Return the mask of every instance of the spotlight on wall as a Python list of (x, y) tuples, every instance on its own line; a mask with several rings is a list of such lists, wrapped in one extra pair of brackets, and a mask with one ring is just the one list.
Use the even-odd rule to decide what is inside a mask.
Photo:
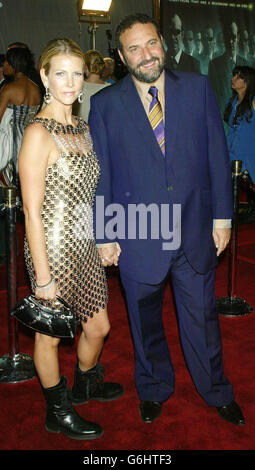
[(102, 23), (110, 23), (110, 11), (112, 0), (78, 0), (78, 7), (79, 17), (80, 21), (89, 22), (89, 23), (93, 22)]
[(80, 22), (85, 22), (90, 23), (88, 30), (92, 37), (92, 48), (96, 50), (96, 32), (98, 28), (97, 23), (110, 23), (111, 21), (110, 15), (110, 11), (112, 0), (78, 0), (78, 13)]

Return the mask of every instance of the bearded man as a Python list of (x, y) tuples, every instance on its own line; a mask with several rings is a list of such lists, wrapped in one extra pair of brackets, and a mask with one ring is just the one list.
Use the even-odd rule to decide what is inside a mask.
[[(164, 403), (174, 392), (174, 372), (163, 327), (162, 308), (165, 285), (170, 275), (174, 291), (182, 345), (187, 365), (197, 391), (209, 406), (215, 407), (221, 417), (235, 424), (245, 424), (241, 409), (234, 400), (233, 387), (223, 373), (221, 339), (214, 290), (214, 281), (217, 258), (229, 243), (232, 212), (232, 199), (231, 172), (224, 132), (218, 108), (206, 75), (165, 70), (165, 56), (159, 29), (155, 21), (142, 13), (126, 17), (117, 28), (116, 41), (120, 57), (130, 73), (116, 84), (92, 96), (89, 123), (95, 149), (101, 165), (101, 176), (96, 196), (104, 199), (105, 214), (101, 214), (96, 204), (95, 227), (98, 247), (104, 266), (119, 265), (122, 282), (125, 290), (135, 354), (135, 382), (140, 400), (139, 410), (143, 422), (150, 423), (159, 417)], [(125, 217), (110, 217), (120, 206), (125, 213)], [(104, 215), (105, 231), (97, 228), (102, 226), (102, 215)], [(169, 232), (163, 224), (168, 220)], [(115, 231), (108, 229), (115, 224)], [(148, 218), (152, 222), (148, 229)]]

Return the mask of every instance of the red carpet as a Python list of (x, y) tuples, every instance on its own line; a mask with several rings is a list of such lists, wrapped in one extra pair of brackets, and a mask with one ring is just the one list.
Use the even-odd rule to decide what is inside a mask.
[[(170, 288), (166, 290), (164, 306), (165, 327), (176, 375), (176, 390), (172, 398), (164, 405), (161, 417), (153, 424), (146, 424), (141, 421), (138, 410), (139, 402), (134, 385), (133, 376), (133, 351), (125, 306), (119, 283), (118, 271), (109, 274), (109, 314), (111, 322), (111, 331), (106, 343), (100, 360), (106, 367), (105, 376), (107, 380), (119, 381), (125, 387), (125, 395), (118, 400), (106, 404), (93, 402), (77, 407), (79, 413), (87, 419), (102, 424), (105, 434), (99, 439), (92, 441), (74, 441), (62, 435), (48, 433), (44, 427), (44, 401), (39, 384), (36, 378), (26, 382), (13, 384), (0, 383), (0, 421), (1, 425), (0, 450), (71, 450), (75, 451), (120, 450), (161, 450), (165, 455), (167, 450), (183, 451), (188, 450), (255, 450), (255, 385), (254, 370), (255, 348), (255, 313), (242, 317), (232, 318), (220, 317), (222, 333), (225, 373), (234, 386), (237, 401), (241, 405), (246, 418), (247, 423), (244, 427), (235, 426), (223, 421), (214, 409), (208, 407), (197, 394), (185, 365), (179, 341), (177, 326)], [(255, 308), (255, 263), (239, 260), (237, 275), (237, 295), (247, 301)], [(3, 267), (1, 280), (0, 301), (1, 310), (0, 321), (0, 357), (8, 353), (7, 300)], [(62, 372), (72, 384), (75, 361), (75, 345), (63, 343), (60, 347), (60, 357)], [(240, 226), (239, 239), (243, 256), (255, 262), (255, 253), (254, 246), (247, 246), (246, 242), (255, 243), (255, 224)], [(216, 289), (217, 297), (227, 296), (227, 256), (223, 255), (217, 270)], [(19, 329), (19, 352), (33, 355), (33, 335), (25, 329)], [(27, 288), (21, 287), (24, 282), (24, 269), (19, 256), (19, 298), (27, 294)]]

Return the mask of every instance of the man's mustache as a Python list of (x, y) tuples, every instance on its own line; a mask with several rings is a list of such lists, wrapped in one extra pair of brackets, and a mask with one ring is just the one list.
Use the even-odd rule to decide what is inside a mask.
[(157, 57), (153, 57), (149, 60), (144, 60), (137, 65), (138, 68), (142, 66), (147, 65), (149, 63), (151, 63), (151, 61), (158, 61), (159, 63), (159, 58)]

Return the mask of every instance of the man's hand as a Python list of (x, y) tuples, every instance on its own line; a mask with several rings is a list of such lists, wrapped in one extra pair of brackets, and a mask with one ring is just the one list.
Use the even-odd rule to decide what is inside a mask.
[(118, 259), (121, 252), (121, 248), (117, 242), (115, 244), (111, 243), (103, 245), (105, 246), (98, 247), (99, 255), (100, 255), (103, 266), (109, 266), (113, 265), (118, 266)]
[(213, 231), (213, 237), (215, 245), (217, 249), (217, 256), (219, 256), (224, 250), (227, 246), (229, 242), (231, 234), (231, 229), (229, 228), (214, 228)]

